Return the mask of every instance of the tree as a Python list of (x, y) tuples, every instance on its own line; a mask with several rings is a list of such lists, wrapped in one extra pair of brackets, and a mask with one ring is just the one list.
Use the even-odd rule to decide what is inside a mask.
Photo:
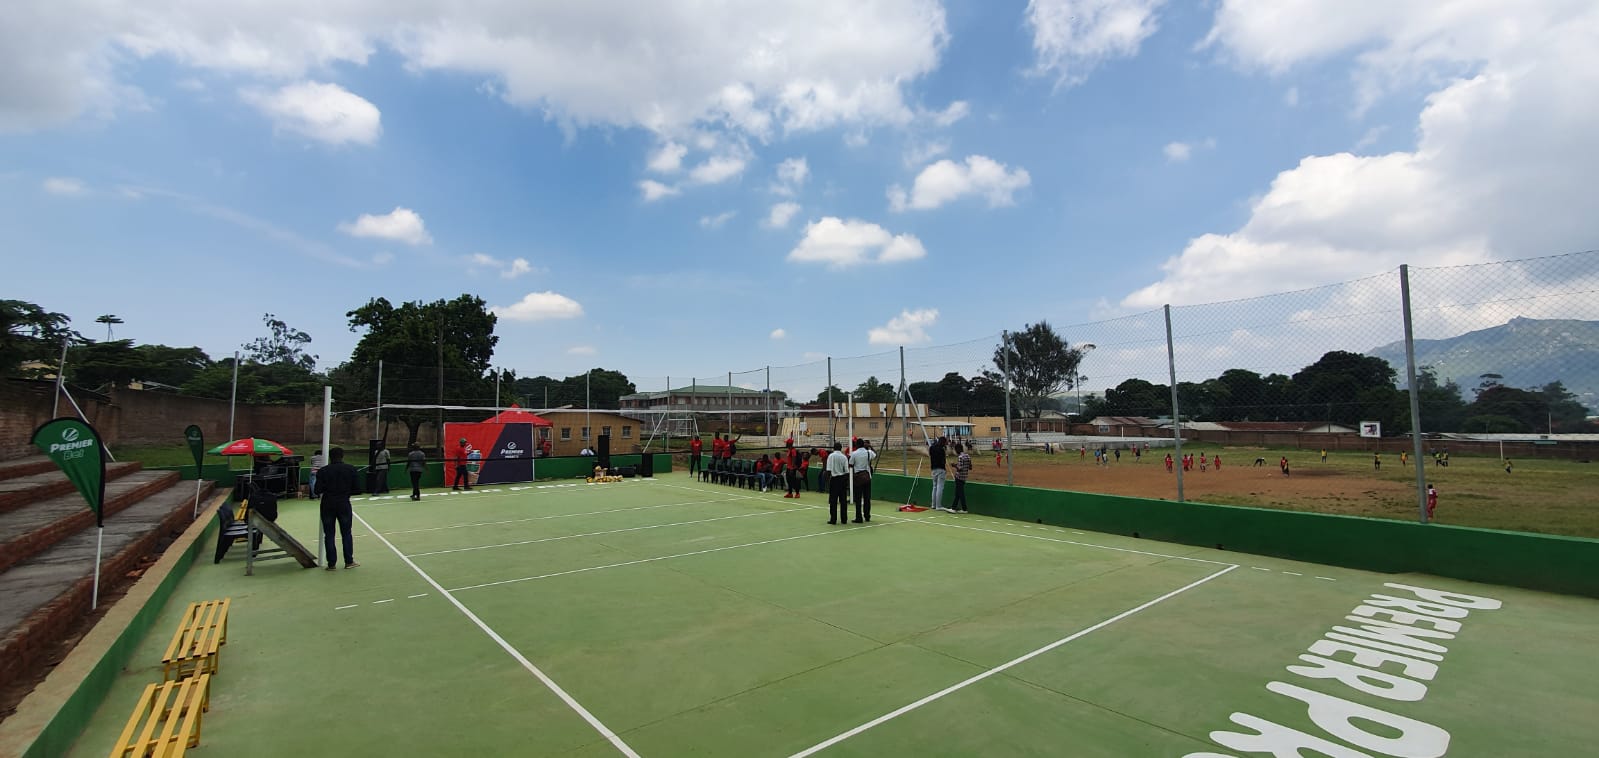
[(880, 381), (874, 376), (870, 376), (857, 386), (853, 394), (853, 401), (859, 403), (888, 403), (895, 402), (897, 388), (892, 385)]
[[(351, 332), (364, 331), (347, 364), (335, 372), (343, 381), (354, 382), (356, 387), (375, 388), (378, 361), (415, 373), (391, 384), (385, 375), (384, 403), (411, 404), (439, 403), (438, 382), (441, 374), (453, 377), (451, 391), (456, 397), (493, 397), (490, 363), (498, 337), (493, 334), (497, 319), (480, 297), (464, 294), (452, 300), (407, 302), (397, 307), (382, 297), (346, 313)], [(408, 444), (415, 443), (422, 423), (440, 418), (436, 412), (403, 411), (385, 414), (385, 418), (404, 422), (408, 430)], [(375, 399), (375, 393), (369, 389), (348, 396)]]
[(125, 386), (143, 375), (148, 367), (141, 354), (133, 348), (131, 340), (117, 340), (102, 342), (89, 341), (69, 349), (66, 374), (72, 382), (80, 386), (96, 389)]
[(1002, 371), (1006, 371), (1006, 353), (1009, 348), (1009, 375), (1021, 412), (1036, 419), (1046, 407), (1048, 398), (1066, 389), (1075, 388), (1080, 380), (1078, 370), (1084, 353), (1081, 348), (1073, 348), (1046, 322), (1028, 325), (1021, 331), (1009, 335), (1008, 344), (997, 345), (993, 358), (994, 365)]
[(1216, 380), (1215, 395), (1219, 398), (1216, 410), (1216, 420), (1235, 421), (1261, 420), (1273, 416), (1268, 404), (1270, 392), (1266, 380), (1255, 372), (1243, 369), (1227, 369)]
[(1364, 418), (1369, 421), (1371, 407), (1392, 407), (1392, 396), (1398, 392), (1394, 386), (1395, 370), (1384, 359), (1345, 351), (1331, 351), (1293, 376), (1292, 381), (1297, 394), (1296, 407), (1289, 409), (1291, 418), (1306, 421), (1325, 421), (1352, 426)]
[(71, 320), (63, 314), (46, 311), (36, 304), (18, 300), (0, 300), (0, 376), (22, 376), (21, 363), (35, 361), (55, 367), (62, 339), (74, 339), (78, 336), (67, 327)]
[(112, 325), (124, 323), (124, 320), (117, 316), (110, 314), (106, 314), (100, 316), (95, 319), (96, 323), (105, 324), (107, 329), (107, 336), (106, 341), (109, 342), (113, 339)]
[(1432, 432), (1449, 431), (1460, 431), (1467, 406), (1462, 397), (1460, 388), (1453, 380), (1440, 385), (1436, 372), (1431, 366), (1420, 366), (1417, 376), (1418, 400), (1420, 416), (1424, 431)]
[(575, 406), (594, 408), (618, 408), (620, 396), (637, 392), (635, 386), (622, 372), (598, 368), (587, 372), (568, 377), (563, 382), (566, 388), (564, 395), (576, 398)]
[(164, 384), (173, 387), (180, 387), (191, 380), (200, 372), (210, 367), (212, 362), (208, 355), (198, 347), (181, 348), (158, 345), (138, 345), (133, 348), (138, 355), (143, 366), (139, 379)]
[(292, 328), (269, 312), (263, 316), (263, 322), (268, 325), (270, 336), (257, 338), (243, 347), (247, 357), (261, 364), (289, 364), (297, 366), (310, 373), (314, 368), (318, 356), (306, 354), (305, 347), (313, 340), (307, 333)]
[(1525, 433), (1545, 428), (1548, 420), (1549, 403), (1543, 394), (1498, 384), (1479, 389), (1476, 399), (1466, 410), (1467, 417), (1463, 423), (1464, 432), (1480, 429), (1487, 431)]
[(1124, 381), (1116, 387), (1107, 390), (1103, 402), (1091, 399), (1084, 406), (1094, 408), (1094, 415), (1104, 415), (1158, 417), (1170, 414), (1171, 408), (1170, 388), (1166, 385), (1157, 385), (1142, 379), (1133, 378)]
[(835, 385), (831, 385), (819, 392), (813, 403), (820, 405), (826, 405), (829, 401), (830, 396), (832, 402), (843, 402), (846, 394), (843, 390)]
[(1573, 432), (1582, 429), (1587, 423), (1588, 409), (1577, 400), (1577, 396), (1567, 390), (1561, 381), (1554, 381), (1544, 386), (1539, 392), (1546, 401), (1548, 424), (1557, 432)]
[(982, 416), (1002, 416), (1006, 410), (1004, 377), (1000, 374), (992, 371), (984, 371), (970, 379), (968, 399), (971, 404), (970, 409), (964, 411), (965, 415)]

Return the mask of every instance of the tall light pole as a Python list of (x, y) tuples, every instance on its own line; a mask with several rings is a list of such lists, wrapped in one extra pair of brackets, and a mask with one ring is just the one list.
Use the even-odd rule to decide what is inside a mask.
[(1076, 375), (1073, 382), (1077, 395), (1077, 413), (1081, 417), (1083, 409), (1081, 397), (1081, 382), (1088, 378), (1080, 373), (1081, 361), (1086, 355), (1097, 347), (1094, 343), (1084, 343), (1078, 347), (1079, 358)]

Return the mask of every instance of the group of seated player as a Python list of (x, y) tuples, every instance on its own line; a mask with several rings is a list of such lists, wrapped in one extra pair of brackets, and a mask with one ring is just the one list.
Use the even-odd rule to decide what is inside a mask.
[(784, 498), (798, 498), (800, 492), (806, 488), (812, 453), (796, 449), (791, 438), (786, 442), (783, 450), (774, 454), (763, 454), (756, 458), (743, 459), (731, 456), (715, 457), (699, 473), (700, 480), (737, 486), (741, 488), (753, 488), (761, 492), (768, 492), (780, 484), (785, 490)]

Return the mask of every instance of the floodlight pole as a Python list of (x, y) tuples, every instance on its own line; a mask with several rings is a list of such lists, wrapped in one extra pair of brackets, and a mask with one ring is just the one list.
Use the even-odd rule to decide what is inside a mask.
[(1013, 463), (1011, 407), (1010, 396), (1011, 392), (1010, 361), (1010, 347), (1008, 330), (1002, 332), (1002, 340), (1003, 346), (1002, 355), (1004, 360), (1003, 367), (1005, 378), (1005, 414), (1004, 427), (1006, 439), (1005, 452), (1007, 464), (1007, 484), (1014, 487), (1014, 470)]
[(1170, 389), (1172, 401), (1174, 440), (1176, 461), (1175, 467), (1177, 491), (1176, 501), (1180, 503), (1184, 501), (1182, 454), (1182, 436), (1177, 383), (1175, 371), (1173, 340), (1171, 324), (1171, 309), (1169, 304), (1163, 306), (1165, 323), (1169, 374), (1171, 385)]
[[(381, 431), (382, 388), (383, 362), (380, 358), (378, 365), (377, 380), (376, 404), (377, 408), (376, 412), (373, 438), (378, 438)], [(383, 436), (386, 444), (386, 435)]]
[[(1408, 264), (1401, 264), (1400, 269), (1400, 283), (1406, 362), (1406, 368), (1412, 429), (1412, 445), (1415, 464), (1418, 516), (1420, 523), (1427, 523), (1425, 467), (1422, 457), (1423, 443), (1414, 347), (1413, 327), (1408, 270)], [(1501, 459), (1503, 459), (1503, 443), (1501, 439)]]
[(228, 441), (234, 440), (235, 428), (236, 404), (238, 375), (240, 355), (238, 351), (235, 351), (233, 364), (232, 379), (232, 388), (230, 396), (230, 403), (229, 426)]

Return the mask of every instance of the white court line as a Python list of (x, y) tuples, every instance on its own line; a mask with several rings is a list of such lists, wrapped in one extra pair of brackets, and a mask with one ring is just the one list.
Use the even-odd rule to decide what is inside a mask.
[(1298, 572), (1286, 571), (1282, 571), (1281, 573), (1294, 576), (1303, 576), (1303, 574)]
[(358, 607), (358, 604), (353, 604), (349, 605), (339, 606), (334, 609), (336, 610), (342, 610), (354, 608)]
[(444, 597), (481, 630), (564, 702), (624, 755), (630, 758), (640, 758), (638, 754), (622, 740), (620, 736), (606, 726), (542, 671), (524, 656), (417, 565), (404, 555), (381, 534), (371, 527), (358, 512), (355, 517), (375, 536), (382, 541), (401, 560)]
[(1258, 567), (1250, 567), (1254, 570), (1262, 571), (1266, 571), (1268, 572), (1272, 570), (1268, 568)]
[(394, 599), (390, 598), (391, 599), (386, 599), (377, 601), (373, 601), (373, 604), (381, 604), (394, 602)]
[(1316, 576), (1316, 578), (1320, 580), (1331, 581), (1338, 581), (1335, 579), (1330, 577), (1320, 576)]
[(499, 525), (584, 516), (597, 515), (700, 504), (720, 503), (752, 498), (734, 497), (712, 500), (707, 500), (603, 510), (569, 514), (561, 514), (487, 522), (477, 522), (458, 524), (448, 526), (392, 531), (391, 535), (416, 533), (482, 526)]
[(433, 551), (409, 554), (412, 558), (436, 555), (533, 544), (586, 537), (696, 524), (735, 519), (784, 513), (808, 509), (802, 507), (773, 511), (765, 511), (681, 522), (651, 525), (543, 538), (496, 544)]
[(415, 599), (425, 597), (427, 593), (422, 593), (420, 594), (416, 594), (407, 596), (407, 599)]
[(696, 551), (583, 568), (540, 575), (499, 581), (454, 588), (447, 592), (456, 592), (543, 579), (665, 560), (699, 555), (820, 536), (850, 532), (889, 524), (879, 523), (780, 538)]
[(809, 756), (954, 692), (1020, 664), (1146, 609), (1177, 595), (1199, 586), (1236, 569), (1238, 565), (1230, 565), (1203, 578), (1115, 616), (997, 666), (886, 714), (794, 754), (789, 758), (802, 758)]

